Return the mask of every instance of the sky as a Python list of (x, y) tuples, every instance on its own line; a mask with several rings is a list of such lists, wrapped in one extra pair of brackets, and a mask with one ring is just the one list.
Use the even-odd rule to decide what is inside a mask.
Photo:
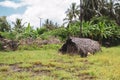
[(9, 23), (14, 22), (15, 22), (16, 18), (19, 18), (23, 20), (23, 24), (24, 23), (26, 22), (31, 24), (35, 28), (40, 26), (40, 19), (38, 18), (42, 18), (42, 22), (43, 24), (46, 19), (48, 19), (53, 20), (51, 21), (56, 22), (60, 25), (63, 23), (63, 19), (64, 19), (66, 15), (65, 16), (65, 12), (69, 7), (72, 2), (75, 2), (79, 4), (79, 0), (0, 0), (0, 16), (7, 16), (7, 19)]

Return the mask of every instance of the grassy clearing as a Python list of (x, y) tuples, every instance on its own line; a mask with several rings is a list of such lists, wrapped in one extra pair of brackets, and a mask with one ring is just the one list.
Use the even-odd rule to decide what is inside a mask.
[(108, 48), (102, 48), (103, 51), (94, 55), (89, 56), (86, 58), (80, 58), (80, 56), (76, 55), (75, 56), (65, 55), (60, 55), (57, 50), (57, 48), (52, 48), (45, 47), (44, 49), (28, 51), (24, 51), (6, 52), (0, 52), (0, 80), (40, 80), (119, 80), (120, 78), (120, 46), (116, 47)]

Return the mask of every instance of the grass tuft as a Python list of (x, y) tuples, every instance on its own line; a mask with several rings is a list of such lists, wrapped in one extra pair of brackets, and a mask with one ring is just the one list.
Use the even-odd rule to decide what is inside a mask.
[(5, 65), (0, 67), (0, 72), (6, 72), (10, 70), (10, 67)]

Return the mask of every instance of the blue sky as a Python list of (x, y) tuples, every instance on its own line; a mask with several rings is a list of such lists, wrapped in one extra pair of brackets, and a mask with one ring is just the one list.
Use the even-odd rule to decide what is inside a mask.
[[(7, 7), (3, 5), (0, 5), (0, 16), (9, 16), (13, 14), (23, 14), (25, 12), (26, 8), (26, 6), (19, 7), (16, 9), (12, 7)], [(6, 1), (10, 1), (16, 3), (20, 4), (19, 3), (22, 1), (20, 0), (0, 0), (1, 4), (2, 3)]]
[(25, 12), (26, 8), (27, 7), (21, 7), (17, 9), (9, 8), (4, 7), (0, 6), (0, 16), (9, 16), (13, 14), (23, 14)]
[(23, 20), (23, 24), (24, 22), (28, 22), (29, 23), (30, 22), (32, 26), (37, 27), (39, 27), (39, 23), (40, 23), (39, 17), (42, 18), (42, 22), (44, 22), (44, 20), (49, 19), (53, 21), (54, 22), (58, 22), (58, 24), (62, 24), (63, 22), (64, 17), (65, 19), (65, 12), (68, 8), (72, 2), (73, 2), (79, 3), (79, 0), (0, 0), (0, 16), (7, 16), (7, 20), (10, 22), (15, 22), (16, 18), (19, 18)]

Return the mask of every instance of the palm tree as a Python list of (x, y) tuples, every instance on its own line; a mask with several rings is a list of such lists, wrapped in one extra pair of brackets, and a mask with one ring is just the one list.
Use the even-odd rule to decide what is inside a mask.
[(2, 32), (6, 32), (7, 30), (7, 32), (11, 30), (11, 28), (9, 24), (6, 19), (6, 16), (2, 16), (1, 18), (0, 16), (0, 31)]
[(68, 25), (67, 24), (68, 28), (70, 24), (77, 20), (79, 16), (79, 9), (78, 11), (79, 7), (79, 5), (78, 7), (76, 3), (72, 3), (70, 6), (70, 9), (69, 7), (65, 13), (66, 13), (66, 18), (63, 20), (66, 21), (64, 24), (66, 24), (67, 23)]
[(115, 19), (116, 17), (116, 22), (119, 26), (120, 24), (120, 3), (116, 3), (114, 4), (115, 12), (116, 13), (115, 16), (116, 16)]
[(18, 19), (17, 17), (16, 22), (13, 22), (14, 26), (14, 30), (19, 33), (21, 33), (23, 31), (25, 23), (23, 25), (22, 23), (22, 19)]
[(69, 28), (70, 24), (74, 21), (72, 21), (72, 17), (70, 13), (69, 15), (65, 16), (67, 17), (63, 19), (65, 21), (63, 25), (66, 24), (67, 24), (67, 28)]
[(113, 20), (115, 20), (118, 25), (120, 25), (120, 19), (119, 21), (120, 15), (120, 2), (117, 0), (103, 0), (104, 2), (102, 8), (100, 10), (100, 14), (101, 12), (102, 16), (107, 16)]
[(57, 28), (55, 24), (53, 23), (54, 22), (48, 19), (46, 19), (45, 23), (43, 25), (49, 30), (51, 30)]
[(86, 21), (90, 21), (92, 17), (93, 18), (94, 17), (107, 16), (114, 20), (116, 20), (117, 23), (120, 24), (120, 19), (119, 21), (120, 15), (120, 2), (117, 0), (83, 0), (83, 4), (82, 7), (84, 15), (83, 14), (83, 19)]
[[(101, 8), (102, 2), (101, 4), (100, 0), (83, 0), (82, 7), (84, 15), (83, 14), (83, 19), (86, 21), (90, 21), (91, 18), (95, 16), (101, 16), (100, 10)], [(81, 1), (82, 0), (80, 0), (80, 1)]]
[(69, 10), (66, 11), (67, 16), (70, 15), (71, 15), (73, 21), (76, 20), (79, 14), (79, 9), (78, 11), (79, 5), (78, 7), (76, 3), (73, 3), (69, 6), (71, 7), (67, 9)]

